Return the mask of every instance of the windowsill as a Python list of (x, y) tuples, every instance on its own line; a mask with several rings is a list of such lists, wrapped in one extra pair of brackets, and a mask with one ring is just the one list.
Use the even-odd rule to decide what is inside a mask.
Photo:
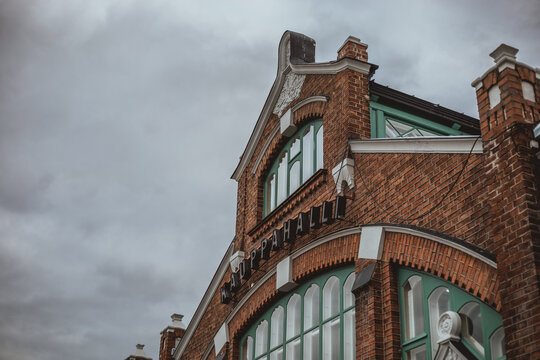
[(256, 235), (260, 235), (260, 233), (265, 231), (270, 227), (277, 223), (280, 219), (284, 217), (289, 210), (298, 203), (305, 198), (305, 196), (326, 182), (327, 169), (320, 169), (286, 199), (260, 221), (251, 229), (246, 233), (251, 237), (257, 239)]

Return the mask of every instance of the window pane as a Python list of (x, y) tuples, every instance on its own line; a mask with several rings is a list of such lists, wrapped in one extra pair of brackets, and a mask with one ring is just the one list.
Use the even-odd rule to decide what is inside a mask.
[(482, 320), (481, 316), (480, 307), (478, 303), (474, 302), (470, 302), (463, 306), (459, 313), (462, 317), (462, 331), (464, 338), (468, 340), (477, 350), (483, 353), (484, 349), (483, 337), (482, 330)]
[[(413, 128), (412, 126), (404, 124), (400, 122), (389, 119), (386, 120), (387, 136), (390, 137), (400, 137), (404, 135), (406, 133), (412, 130)], [(395, 134), (395, 136), (388, 136), (389, 128), (391, 134)]]
[(429, 308), (431, 338), (432, 349), (432, 353), (435, 354), (438, 348), (438, 342), (439, 338), (438, 333), (438, 324), (440, 316), (445, 312), (449, 310), (449, 290), (444, 287), (439, 287), (432, 292), (428, 300)]
[(339, 317), (324, 324), (323, 327), (323, 360), (332, 360), (340, 358), (340, 321)]
[[(300, 360), (300, 338), (294, 340), (287, 344), (287, 348), (286, 357), (287, 360)], [(305, 355), (304, 354), (304, 359), (307, 359)]]
[(427, 346), (423, 345), (421, 346), (413, 349), (407, 352), (407, 359), (410, 360), (426, 360), (426, 347)]
[(404, 287), (404, 292), (406, 324), (406, 338), (409, 339), (419, 335), (424, 332), (424, 315), (422, 299), (422, 282), (420, 277), (415, 275), (409, 278)]
[(308, 127), (308, 129), (304, 132), (303, 139), (303, 151), (302, 155), (303, 165), (303, 176), (302, 178), (304, 183), (313, 173), (313, 135), (312, 130), (311, 132), (312, 127)]
[(272, 314), (271, 321), (271, 333), (270, 348), (275, 347), (283, 342), (283, 321), (284, 311), (283, 307), (279, 306), (280, 307), (276, 308)]
[(255, 348), (256, 346), (255, 356), (258, 356), (262, 354), (267, 351), (267, 346), (268, 326), (268, 322), (264, 319), (258, 326), (256, 330), (256, 343)]
[(282, 347), (274, 351), (270, 354), (270, 360), (282, 360), (283, 358), (283, 349)]
[(355, 357), (355, 309), (353, 308), (344, 314), (344, 360), (353, 360)]
[(318, 131), (317, 133), (316, 140), (316, 169), (322, 169), (323, 167), (323, 127), (321, 126)]
[(280, 204), (287, 196), (287, 153), (285, 152), (282, 157), (278, 166), (278, 179), (277, 200), (277, 204)]
[(243, 354), (242, 358), (245, 360), (252, 360), (253, 356), (253, 339), (250, 335), (249, 337), (247, 337), (244, 343), (243, 350)]
[(339, 285), (339, 280), (336, 276), (331, 276), (327, 281), (323, 289), (323, 319), (326, 319), (334, 315), (339, 313), (340, 290)]
[(266, 195), (266, 212), (268, 213), (272, 211), (275, 207), (276, 206), (275, 201), (275, 176), (273, 173), (268, 180), (267, 182)]
[(319, 289), (318, 285), (314, 284), (306, 291), (304, 298), (304, 329), (308, 329), (318, 324), (319, 322)]
[(290, 151), (290, 159), (292, 160), (296, 155), (300, 153), (300, 140), (299, 138), (295, 138), (291, 144)]
[(343, 289), (344, 299), (343, 298), (344, 305), (343, 305), (345, 310), (346, 309), (351, 306), (354, 305), (355, 301), (354, 296), (351, 291), (355, 278), (355, 275), (353, 271), (347, 278), (344, 285)]
[(290, 188), (289, 192), (292, 193), (300, 186), (300, 180), (301, 182), (300, 175), (300, 161), (296, 161), (291, 167), (289, 171), (289, 174)]
[(301, 307), (301, 300), (300, 295), (296, 294), (292, 296), (287, 305), (287, 340), (299, 334), (300, 332)]
[(507, 354), (506, 353), (504, 338), (504, 329), (501, 327), (495, 331), (491, 337), (490, 342), (492, 359), (497, 359)]
[(303, 358), (306, 360), (319, 360), (319, 328), (317, 328), (304, 335), (304, 354)]

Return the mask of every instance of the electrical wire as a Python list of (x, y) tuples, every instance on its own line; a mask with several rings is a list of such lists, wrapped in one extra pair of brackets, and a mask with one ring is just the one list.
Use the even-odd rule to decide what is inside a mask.
[(377, 200), (374, 194), (369, 188), (366, 183), (361, 171), (354, 161), (354, 167), (358, 173), (361, 179), (362, 184), (370, 196), (377, 207), (383, 212), (392, 218), (399, 221), (404, 222), (410, 222), (418, 220), (424, 217), (429, 214), (441, 205), (444, 201), (450, 194), (461, 177), (470, 159), (472, 153), (480, 137), (479, 135), (475, 140), (459, 173), (447, 192), (436, 204), (426, 211), (415, 217), (411, 218), (403, 218), (392, 213), (387, 209), (384, 208)]

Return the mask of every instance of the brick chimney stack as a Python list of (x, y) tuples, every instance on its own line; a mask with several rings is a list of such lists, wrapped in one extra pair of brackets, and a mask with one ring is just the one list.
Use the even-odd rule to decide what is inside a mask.
[(174, 351), (181, 339), (184, 335), (186, 330), (186, 326), (182, 322), (183, 317), (184, 316), (176, 313), (171, 315), (171, 324), (166, 327), (161, 333), (160, 349), (159, 354), (159, 360), (172, 360)]
[(501, 297), (504, 332), (508, 359), (524, 359), (535, 353), (540, 353), (540, 341), (537, 330), (540, 325), (540, 291), (539, 287), (540, 241), (539, 187), (540, 181), (539, 162), (536, 156), (538, 145), (533, 139), (533, 128), (540, 120), (540, 70), (516, 61), (518, 49), (502, 44), (490, 54), (496, 64), (471, 84), (476, 90), (480, 124), (485, 157), (485, 170), (488, 180), (487, 187), (488, 193), (484, 203), (488, 206), (492, 224), (498, 224), (490, 235), (492, 241), (488, 245), (488, 250), (497, 256), (497, 270), (501, 284)]
[(358, 60), (368, 62), (368, 55), (367, 51), (368, 45), (364, 43), (362, 43), (360, 39), (352, 36), (349, 36), (345, 41), (343, 45), (338, 49), (338, 55), (337, 59), (340, 60), (344, 58), (350, 58)]
[(539, 121), (540, 69), (535, 69), (516, 60), (516, 55), (519, 50), (505, 44), (502, 44), (490, 54), (496, 65), (491, 68), (481, 77), (475, 80), (472, 85), (476, 90), (482, 135), (494, 135), (516, 122), (528, 124), (532, 124)]

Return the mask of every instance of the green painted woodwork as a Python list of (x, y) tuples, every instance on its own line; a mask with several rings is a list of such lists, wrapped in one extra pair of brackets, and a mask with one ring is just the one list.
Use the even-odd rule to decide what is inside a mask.
[[(300, 338), (300, 359), (303, 359), (304, 345), (304, 335), (319, 327), (318, 339), (319, 337), (319, 358), (322, 358), (323, 350), (323, 326), (328, 323), (340, 317), (340, 356), (339, 360), (343, 360), (344, 354), (344, 314), (349, 311), (355, 308), (354, 300), (352, 306), (344, 307), (344, 296), (343, 287), (348, 277), (352, 274), (354, 275), (354, 266), (348, 266), (319, 276), (306, 283), (303, 284), (279, 300), (259, 318), (254, 323), (247, 331), (242, 338), (240, 344), (240, 359), (245, 359), (244, 349), (244, 345), (248, 337), (253, 338), (252, 359), (270, 359), (270, 354), (281, 347), (283, 347), (283, 359), (287, 359), (287, 344)], [(339, 279), (340, 298), (339, 307), (339, 312), (323, 320), (323, 290), (326, 283), (333, 275)], [(308, 328), (304, 328), (304, 297), (307, 291), (314, 284), (319, 286), (319, 320), (315, 325)], [(289, 301), (296, 293), (300, 296), (300, 329), (299, 334), (287, 340), (287, 305)], [(283, 338), (281, 343), (271, 348), (271, 318), (273, 313), (279, 306), (283, 307)], [(267, 350), (262, 354), (255, 358), (256, 346), (256, 330), (259, 324), (265, 320), (268, 322), (267, 345)]]
[[(401, 333), (402, 339), (406, 339), (405, 316), (404, 287), (408, 279), (412, 276), (416, 275), (420, 277), (422, 281), (422, 297), (424, 313), (424, 326), (425, 332), (411, 339), (406, 340), (402, 340), (402, 352), (403, 359), (406, 359), (406, 352), (419, 346), (426, 345), (426, 351), (427, 359), (432, 359), (433, 356), (431, 346), (429, 307), (428, 300), (430, 295), (438, 288), (443, 287), (449, 289), (449, 310), (454, 311), (459, 313), (463, 306), (471, 302), (479, 304), (482, 321), (482, 334), (484, 346), (484, 355), (480, 354), (468, 341), (466, 338), (462, 337), (462, 341), (467, 348), (480, 359), (491, 359), (490, 339), (492, 334), (502, 326), (502, 318), (499, 313), (479, 299), (459, 288), (447, 282), (428, 274), (403, 268), (400, 268), (398, 276), (399, 288), (400, 321)], [(504, 356), (498, 359), (505, 359)]]
[(403, 126), (408, 126), (412, 129), (405, 134), (401, 134), (397, 137), (410, 136), (409, 132), (416, 130), (423, 132), (429, 132), (431, 136), (445, 136), (468, 135), (467, 133), (459, 130), (462, 125), (454, 123), (451, 128), (409, 113), (378, 103), (375, 101), (370, 101), (371, 135), (372, 138), (387, 138), (386, 130), (386, 126), (389, 125), (388, 121), (397, 123)]
[[(304, 152), (304, 144), (303, 137), (304, 133), (309, 127), (313, 127), (311, 134), (312, 142), (312, 167), (314, 170), (311, 175), (317, 171), (317, 147), (323, 144), (317, 144), (317, 134), (322, 128), (322, 120), (318, 119), (307, 124), (300, 128), (283, 147), (273, 164), (268, 174), (264, 183), (264, 197), (263, 216), (267, 215), (284, 200), (278, 202), (278, 190), (280, 186), (278, 176), (278, 168), (280, 161), (284, 155), (287, 157), (287, 176), (286, 193), (285, 200), (295, 189), (291, 191), (290, 171), (293, 165), (298, 161), (300, 165), (299, 178), (300, 187), (304, 182), (303, 174), (304, 170), (303, 158)], [(275, 206), (273, 208), (267, 205), (269, 200), (268, 197), (268, 184), (273, 175), (275, 180), (273, 198)], [(291, 158), (290, 155), (291, 146), (295, 140), (300, 139), (300, 152)]]

